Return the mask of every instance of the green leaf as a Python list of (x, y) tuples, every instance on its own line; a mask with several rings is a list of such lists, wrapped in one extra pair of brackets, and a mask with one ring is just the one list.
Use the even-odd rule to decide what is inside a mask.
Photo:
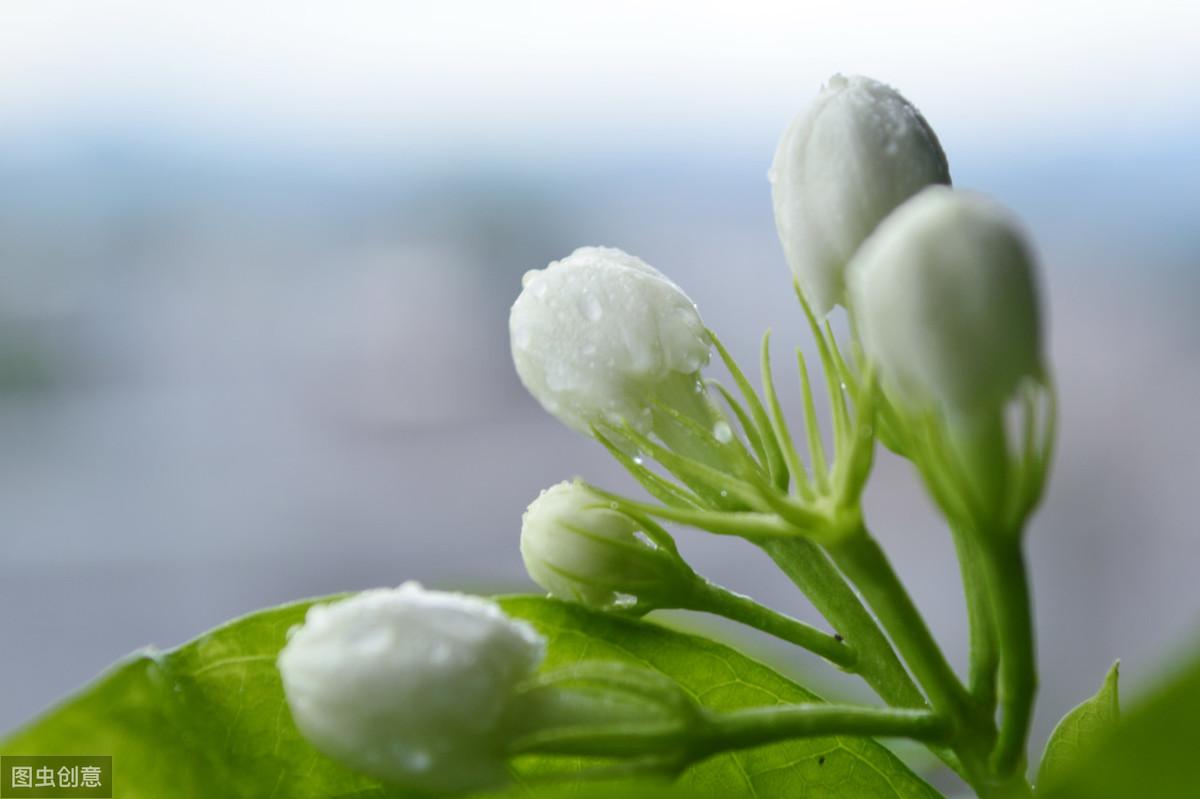
[[(0, 743), (3, 754), (112, 754), (116, 796), (126, 799), (249, 797), (396, 799), (411, 796), (348, 771), (314, 750), (299, 734), (290, 718), (274, 661), (290, 627), (301, 622), (310, 602), (301, 602), (256, 613), (230, 623), (168, 653), (147, 650), (132, 655), (75, 696)], [(531, 596), (500, 599), (507, 613), (529, 621), (549, 638), (548, 668), (597, 658), (633, 662), (671, 676), (706, 706), (721, 709), (817, 700), (814, 695), (770, 669), (716, 642), (666, 629), (652, 623), (606, 615), (571, 604)], [(807, 796), (900, 799), (931, 799), (939, 795), (878, 743), (865, 739), (827, 738), (796, 741), (715, 757), (685, 772), (674, 789), (648, 780), (620, 782), (620, 795), (710, 797), (723, 799)], [(575, 776), (584, 764), (566, 758), (525, 758), (517, 761), (515, 787), (490, 797), (548, 797), (614, 794), (616, 783), (601, 787), (581, 784)]]
[(1148, 697), (1122, 712), (1119, 724), (1084, 749), (1063, 773), (1039, 792), (1040, 799), (1178, 799), (1196, 796), (1200, 782), (1200, 759), (1197, 755), (1197, 731), (1200, 724), (1200, 662), (1200, 658), (1179, 672)]
[(1040, 790), (1049, 788), (1061, 780), (1088, 745), (1098, 740), (1118, 723), (1119, 713), (1118, 679), (1119, 667), (1118, 660), (1109, 670), (1101, 687), (1097, 693), (1067, 713), (1053, 730), (1045, 748), (1038, 774), (1037, 784)]

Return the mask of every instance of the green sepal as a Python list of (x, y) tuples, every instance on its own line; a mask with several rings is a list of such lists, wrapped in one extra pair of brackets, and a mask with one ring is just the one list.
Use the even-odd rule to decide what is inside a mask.
[(689, 508), (702, 508), (705, 502), (688, 490), (669, 481), (637, 461), (596, 428), (592, 427), (592, 434), (609, 452), (650, 494), (663, 503), (674, 507)]
[(713, 331), (707, 330), (708, 335), (745, 399), (764, 447), (769, 472), (776, 487), (783, 492), (788, 488), (788, 469), (778, 441), (775, 437), (771, 422), (759, 398), (743, 372)]
[(702, 510), (691, 510), (655, 505), (634, 501), (587, 483), (588, 490), (608, 500), (613, 508), (629, 514), (641, 513), (665, 520), (681, 523), (721, 535), (736, 536), (756, 541), (773, 538), (784, 538), (802, 536), (803, 532), (773, 513)]
[(757, 459), (759, 464), (766, 464), (767, 460), (766, 452), (757, 429), (744, 407), (725, 386), (715, 379), (706, 380), (707, 384), (717, 389), (733, 412)]
[(761, 509), (762, 504), (757, 492), (751, 485), (707, 464), (677, 453), (659, 444), (630, 427), (621, 428), (620, 434), (656, 460), (665, 468), (695, 491), (709, 506), (731, 510), (750, 508)]
[(810, 500), (815, 498), (807, 470), (800, 460), (792, 439), (774, 384), (769, 348), (771, 331), (767, 330), (763, 335), (760, 352), (760, 367), (764, 391), (775, 436), (781, 448), (785, 463), (797, 491), (801, 497)]

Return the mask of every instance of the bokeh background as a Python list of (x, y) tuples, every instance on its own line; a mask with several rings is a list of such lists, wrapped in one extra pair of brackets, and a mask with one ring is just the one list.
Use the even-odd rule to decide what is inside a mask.
[[(540, 488), (577, 473), (617, 488), (629, 485), (599, 447), (557, 425), (522, 391), (509, 362), (506, 316), (523, 274), (584, 244), (620, 245), (676, 278), (738, 355), (752, 362), (758, 335), (770, 325), (779, 344), (807, 341), (773, 228), (766, 170), (780, 132), (834, 71), (869, 74), (894, 84), (925, 112), (948, 152), (956, 184), (994, 194), (1023, 217), (1042, 254), (1053, 360), (1061, 391), (1061, 452), (1046, 504), (1029, 533), (1044, 674), (1036, 741), (1122, 657), (1126, 693), (1135, 693), (1195, 642), (1200, 609), (1200, 483), (1200, 88), (1200, 6), (1184, 2), (826, 3), (306, 3), (7, 2), (0, 6), (0, 559), (0, 731), (11, 729), (136, 646), (176, 644), (228, 618), (278, 601), (417, 578), (435, 586), (529, 591), (516, 547), (521, 510)], [(868, 499), (871, 520), (956, 663), (964, 662), (965, 624), (950, 545), (906, 465), (883, 457)], [(807, 618), (813, 614), (751, 548), (684, 531), (680, 544), (701, 571)]]

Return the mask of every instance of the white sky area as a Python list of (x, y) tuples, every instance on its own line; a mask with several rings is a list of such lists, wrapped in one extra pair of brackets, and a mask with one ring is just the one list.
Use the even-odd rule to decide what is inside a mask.
[(765, 130), (776, 134), (833, 71), (868, 74), (897, 86), (926, 113), (948, 146), (1001, 139), (1010, 143), (1177, 136), (1200, 128), (1200, 3), (1130, 2), (821, 2), (504, 2), (237, 2), (171, 3), (154, 0), (84, 3), (6, 0), (0, 8), (0, 140), (17, 137), (27, 144), (86, 130), (152, 129), (175, 136), (247, 147), (277, 146), (318, 153), (448, 150), (467, 156), (499, 152), (567, 155), (584, 146), (620, 149), (685, 147), (700, 153), (758, 143)]

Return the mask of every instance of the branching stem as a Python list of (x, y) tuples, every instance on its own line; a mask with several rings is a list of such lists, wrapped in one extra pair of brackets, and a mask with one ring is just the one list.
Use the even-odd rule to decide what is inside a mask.
[(857, 653), (849, 644), (839, 637), (831, 635), (805, 623), (768, 608), (748, 597), (733, 592), (704, 580), (699, 580), (695, 594), (686, 608), (711, 613), (742, 623), (794, 644), (818, 655), (847, 671), (856, 671)]
[(971, 698), (948, 663), (918, 610), (882, 550), (863, 527), (829, 548), (834, 560), (863, 594), (930, 699), (933, 708), (953, 719), (965, 720), (973, 715)]

